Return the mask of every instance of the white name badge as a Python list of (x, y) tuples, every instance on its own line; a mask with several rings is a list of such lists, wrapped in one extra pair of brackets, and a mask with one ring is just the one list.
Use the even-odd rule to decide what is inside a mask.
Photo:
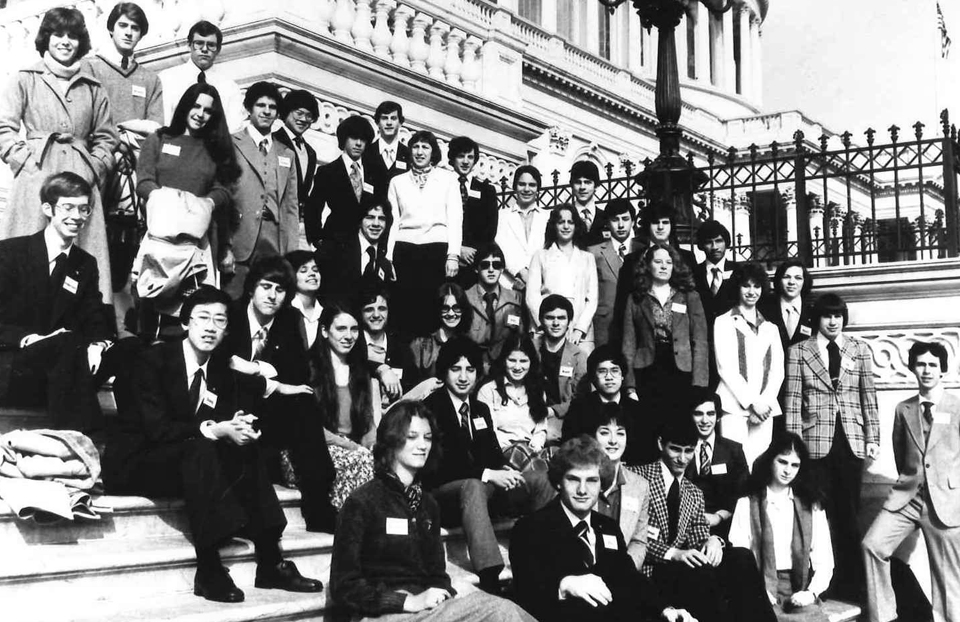
[(284, 156), (278, 156), (278, 162), (280, 167), (285, 168), (291, 168), (291, 158)]
[(611, 237), (611, 232), (608, 230), (604, 230), (606, 231), (602, 231), (602, 237), (605, 239), (610, 239)]
[(386, 520), (386, 535), (401, 535), (403, 536), (408, 535), (408, 522), (406, 519), (398, 518), (392, 518), (388, 517)]
[(632, 497), (623, 497), (623, 509), (630, 511), (639, 511), (640, 507), (640, 503), (638, 498)]
[(407, 170), (407, 163), (403, 161), (399, 160), (395, 161), (395, 167), (399, 170)]
[(799, 328), (800, 333), (805, 336), (809, 336), (808, 337), (812, 335), (812, 331), (810, 327), (803, 325), (802, 324)]
[(671, 307), (672, 311), (676, 313), (685, 314), (687, 313), (687, 306), (683, 303), (674, 302)]
[(507, 326), (511, 326), (518, 327), (521, 325), (520, 317), (513, 314), (507, 315)]
[(474, 429), (478, 431), (487, 429), (487, 424), (485, 419), (481, 417), (473, 418), (473, 423)]
[(559, 377), (572, 377), (573, 373), (573, 366), (561, 366), (559, 370)]
[(218, 396), (214, 393), (210, 391), (206, 391), (204, 395), (202, 400), (202, 404), (212, 409), (215, 409), (217, 404)]
[(660, 530), (657, 526), (648, 525), (648, 538), (654, 540), (658, 539), (660, 534)]
[(164, 144), (161, 149), (163, 154), (172, 155), (170, 156), (179, 157), (181, 152), (181, 147), (178, 145), (168, 144)]
[(373, 186), (369, 183), (365, 182), (363, 182), (362, 187), (362, 192), (364, 193), (373, 194), (374, 190)]
[(933, 412), (933, 424), (949, 424), (951, 415), (946, 412)]
[(611, 550), (618, 550), (618, 544), (617, 539), (615, 535), (606, 534), (602, 534), (604, 547)]
[(480, 191), (470, 188), (472, 189), (468, 189), (468, 198), (479, 199), (481, 198), (481, 194)]
[(719, 464), (711, 464), (711, 475), (724, 475), (728, 473), (727, 466), (726, 464), (723, 463)]
[(146, 98), (146, 90), (144, 86), (140, 85), (135, 85), (135, 83), (132, 87), (132, 96), (135, 97)]
[(74, 279), (68, 276), (64, 278), (63, 289), (72, 294), (76, 294), (78, 287), (78, 282)]
[(386, 280), (384, 271), (381, 267), (378, 271), (378, 276), (380, 280)]

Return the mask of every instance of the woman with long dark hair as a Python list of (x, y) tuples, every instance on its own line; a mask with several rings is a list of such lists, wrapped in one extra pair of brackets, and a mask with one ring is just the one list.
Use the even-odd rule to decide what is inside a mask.
[(457, 283), (444, 283), (438, 289), (436, 298), (440, 319), (440, 327), (429, 335), (415, 338), (410, 344), (413, 377), (409, 384), (418, 383), (435, 375), (435, 364), (441, 346), (454, 336), (465, 335), (470, 331), (472, 319), (471, 307), (463, 289)]
[(324, 423), (327, 446), (336, 471), (336, 476), (331, 493), (331, 504), (338, 510), (352, 491), (373, 478), (373, 457), (371, 451), (376, 435), (376, 425), (370, 375), (364, 353), (356, 346), (359, 339), (359, 323), (352, 313), (342, 303), (334, 302), (325, 307), (320, 318), (320, 333), (312, 362), (311, 384), (319, 411)]
[(306, 350), (310, 350), (322, 341), (319, 329), (323, 308), (318, 299), (321, 282), (320, 270), (313, 252), (304, 250), (296, 250), (284, 256), (293, 269), (296, 276), (295, 292), (290, 304), (299, 314), (299, 327), (303, 345)]
[(781, 620), (824, 621), (828, 619), (818, 606), (818, 597), (828, 587), (833, 576), (834, 562), (830, 531), (819, 493), (809, 479), (810, 458), (805, 443), (797, 434), (787, 433), (775, 438), (766, 451), (755, 461), (746, 494), (738, 501), (733, 516), (728, 540), (731, 545), (752, 550), (765, 581), (768, 596)]

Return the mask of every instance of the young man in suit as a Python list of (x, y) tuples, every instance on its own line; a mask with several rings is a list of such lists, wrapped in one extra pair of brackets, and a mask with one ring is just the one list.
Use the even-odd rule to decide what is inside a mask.
[(465, 136), (452, 138), (448, 147), (448, 159), (451, 166), (458, 176), (463, 207), (463, 234), (460, 258), (460, 269), (457, 280), (466, 291), (477, 282), (477, 274), (474, 268), (476, 252), (481, 247), (494, 243), (498, 225), (498, 208), (497, 191), (491, 183), (477, 178), (473, 173), (479, 159), (479, 147), (473, 139)]
[(510, 557), (518, 603), (539, 620), (555, 622), (619, 622), (658, 619), (674, 622), (686, 622), (694, 619), (687, 611), (666, 606), (666, 602), (636, 569), (616, 521), (596, 511), (603, 481), (612, 480), (611, 465), (596, 441), (588, 437), (579, 437), (566, 442), (549, 463), (549, 480), (558, 490), (558, 498), (540, 510), (517, 521), (510, 538)]
[(647, 550), (642, 572), (650, 578), (667, 601), (687, 608), (701, 622), (738, 622), (748, 620), (752, 622), (772, 622), (776, 619), (767, 597), (764, 584), (750, 550), (727, 546), (723, 539), (710, 533), (704, 513), (703, 493), (685, 475), (694, 455), (699, 437), (692, 418), (678, 416), (670, 419), (659, 435), (660, 457), (656, 462), (642, 466), (639, 470), (649, 484), (650, 495)]
[(597, 344), (604, 344), (618, 341), (622, 328), (614, 324), (614, 312), (619, 276), (626, 256), (634, 251), (633, 232), (636, 220), (636, 210), (628, 199), (614, 199), (608, 202), (604, 211), (607, 225), (605, 239), (589, 247), (589, 251), (594, 255), (598, 274), (598, 307), (593, 319), (595, 339)]
[(213, 287), (204, 284), (183, 303), (180, 318), (187, 334), (183, 340), (151, 346), (135, 363), (131, 408), (122, 412), (104, 455), (104, 480), (111, 493), (184, 498), (198, 561), (193, 593), (212, 601), (233, 603), (244, 600), (244, 594), (235, 584), (220, 561), (219, 547), (237, 534), (254, 541), (257, 563), (255, 586), (298, 592), (317, 592), (323, 589), (322, 582), (301, 576), (293, 562), (283, 560), (278, 541), (287, 523), (266, 471), (259, 448), (258, 417), (239, 408), (236, 382), (226, 353), (219, 348), (227, 329), (229, 296)]
[(596, 412), (609, 403), (618, 404), (622, 412), (621, 418), (628, 435), (623, 462), (632, 465), (644, 464), (656, 460), (659, 455), (657, 443), (657, 432), (651, 422), (651, 418), (643, 413), (638, 401), (628, 398), (623, 391), (623, 378), (626, 363), (620, 348), (613, 344), (605, 344), (595, 349), (587, 359), (587, 376), (594, 390), (576, 397), (572, 402), (563, 420), (562, 442), (586, 433), (592, 435), (591, 422)]
[(875, 460), (879, 455), (880, 430), (872, 368), (872, 354), (868, 345), (842, 332), (848, 322), (848, 306), (838, 295), (823, 294), (815, 303), (813, 313), (818, 330), (817, 335), (789, 349), (786, 385), (786, 423), (788, 431), (802, 436), (810, 451), (811, 478), (825, 494), (824, 508), (830, 525), (835, 554), (835, 572), (830, 591), (833, 597), (863, 602), (865, 580), (860, 545), (862, 535), (857, 519), (859, 511), (864, 459)]
[(337, 130), (338, 145), (341, 150), (341, 156), (319, 168), (304, 216), (307, 241), (318, 248), (321, 240), (346, 239), (356, 235), (361, 218), (361, 206), (370, 200), (381, 201), (386, 198), (386, 189), (380, 192), (376, 185), (377, 175), (376, 171), (363, 156), (373, 138), (373, 130), (365, 119), (357, 115), (351, 115), (339, 123)]
[(358, 233), (353, 236), (326, 240), (317, 252), (317, 262), (321, 271), (321, 295), (328, 300), (339, 299), (348, 301), (354, 306), (358, 305), (361, 292), (393, 282), (395, 278), (392, 264), (386, 257), (386, 245), (382, 240), (389, 221), (389, 205), (384, 201), (371, 197), (363, 201), (360, 207), (361, 219)]
[(890, 559), (903, 540), (919, 528), (923, 533), (929, 558), (934, 621), (941, 622), (952, 620), (960, 610), (960, 489), (956, 485), (956, 465), (960, 457), (960, 398), (945, 391), (941, 384), (942, 377), (949, 367), (947, 349), (940, 343), (915, 342), (909, 349), (909, 367), (917, 378), (920, 393), (896, 405), (893, 433), (893, 448), (899, 476), (862, 543), (867, 577), (867, 609), (870, 622), (888, 622), (897, 618), (897, 605), (890, 574)]
[(705, 253), (705, 260), (697, 265), (693, 272), (696, 289), (701, 298), (711, 331), (713, 321), (720, 315), (729, 310), (736, 302), (736, 296), (728, 284), (737, 264), (726, 259), (726, 254), (731, 242), (730, 234), (724, 225), (715, 220), (706, 220), (697, 231), (696, 237), (698, 248)]
[(495, 240), (504, 253), (506, 263), (502, 279), (504, 283), (519, 291), (525, 290), (531, 259), (538, 250), (544, 248), (545, 233), (550, 211), (538, 208), (539, 191), (542, 185), (542, 175), (533, 165), (521, 165), (514, 171), (513, 186), (514, 197), (510, 204), (502, 209), (499, 215), (498, 226)]
[(441, 515), (448, 524), (463, 524), (470, 560), (480, 580), (481, 589), (494, 594), (499, 593), (499, 575), (504, 566), (491, 519), (495, 515), (517, 515), (539, 509), (554, 496), (543, 471), (516, 472), (507, 466), (498, 443), (488, 407), (476, 399), (474, 392), (482, 365), (482, 354), (478, 346), (465, 337), (456, 337), (443, 345), (436, 361), (436, 374), (444, 385), (424, 401), (436, 418), (440, 433), (441, 459), (434, 475), (424, 482), (441, 507)]
[(285, 95), (280, 105), (279, 117), (283, 120), (283, 125), (273, 133), (274, 139), (294, 153), (297, 172), (297, 191), (300, 220), (304, 218), (305, 208), (312, 188), (317, 166), (317, 155), (315, 150), (304, 138), (305, 133), (320, 115), (316, 98), (306, 90), (292, 90)]
[(474, 271), (479, 277), (477, 283), (465, 292), (471, 307), (471, 323), (468, 336), (484, 350), (485, 369), (500, 356), (503, 342), (512, 334), (524, 331), (523, 297), (520, 292), (502, 286), (500, 281), (505, 267), (504, 253), (496, 243), (490, 243), (480, 247), (475, 254)]
[(375, 176), (374, 184), (376, 196), (386, 196), (390, 181), (394, 176), (404, 173), (408, 170), (410, 159), (410, 149), (400, 141), (400, 131), (405, 121), (402, 107), (398, 102), (386, 100), (380, 103), (374, 112), (374, 120), (377, 125), (379, 136), (374, 142), (368, 142), (370, 147), (364, 154), (364, 164)]
[(588, 161), (576, 161), (570, 169), (570, 182), (573, 198), (573, 206), (581, 216), (586, 226), (587, 232), (583, 242), (585, 246), (592, 246), (600, 243), (610, 236), (607, 227), (608, 215), (605, 210), (598, 207), (595, 202), (596, 191), (600, 181), (599, 169), (595, 163)]
[(299, 332), (299, 313), (288, 305), (288, 298), (292, 295), (295, 277), (289, 264), (282, 257), (266, 257), (253, 264), (244, 285), (244, 296), (230, 306), (230, 329), (224, 346), (231, 356), (230, 365), (238, 375), (240, 407), (260, 413), (260, 427), (264, 434), (262, 442), (274, 481), (280, 481), (279, 466), (280, 451), (286, 448), (302, 494), (301, 509), (308, 531), (334, 532), (335, 513), (329, 501), (329, 492), (335, 476), (334, 467), (328, 452), (321, 419), (317, 415), (309, 382), (310, 376), (308, 357)]
[(705, 506), (705, 518), (712, 533), (726, 539), (729, 533), (732, 515), (747, 479), (749, 471), (741, 445), (718, 434), (716, 428), (718, 417), (722, 410), (719, 396), (704, 389), (696, 390), (692, 398), (692, 417), (698, 432), (698, 438), (693, 459), (687, 468), (686, 475), (703, 493)]
[(91, 215), (91, 186), (75, 173), (66, 172), (50, 176), (41, 187), (40, 208), (48, 220), (47, 227), (34, 234), (0, 241), (0, 405), (32, 404), (40, 394), (55, 427), (87, 431), (99, 428), (102, 422), (94, 377), (111, 355), (109, 350), (115, 337), (112, 315), (102, 303), (97, 261), (74, 243)]
[(244, 105), (249, 115), (249, 126), (232, 135), (241, 175), (234, 187), (233, 196), (234, 213), (231, 231), (225, 244), (221, 264), (224, 273), (234, 275), (226, 281), (224, 289), (235, 298), (240, 296), (247, 272), (252, 264), (261, 257), (284, 254), (297, 249), (299, 232), (299, 204), (294, 152), (275, 140), (271, 132), (282, 99), (276, 84), (265, 82), (256, 82), (248, 89), (244, 98)]
[(567, 332), (573, 313), (572, 303), (566, 298), (557, 294), (551, 294), (542, 300), (539, 312), (539, 317), (543, 332), (534, 336), (534, 344), (540, 356), (548, 409), (548, 441), (555, 441), (561, 437), (563, 420), (574, 399), (580, 391), (583, 379), (587, 371), (587, 355), (576, 345), (567, 339)]

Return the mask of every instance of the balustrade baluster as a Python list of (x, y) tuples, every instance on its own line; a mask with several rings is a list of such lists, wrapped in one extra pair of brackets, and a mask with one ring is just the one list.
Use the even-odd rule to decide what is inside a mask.
[(430, 76), (440, 80), (444, 80), (444, 70), (445, 56), (443, 48), (443, 42), (444, 36), (450, 29), (449, 25), (437, 20), (430, 29), (430, 50), (427, 61), (428, 72)]
[(370, 40), (373, 33), (372, 16), (370, 4), (371, 0), (356, 0), (356, 9), (354, 21), (351, 31), (354, 38), (354, 44), (356, 48), (365, 51), (372, 52), (373, 48)]
[(375, 25), (371, 39), (373, 45), (374, 53), (381, 58), (390, 59), (390, 46), (393, 37), (389, 27), (389, 14), (396, 6), (396, 0), (377, 0), (376, 9)]
[(413, 20), (410, 40), (409, 55), (412, 69), (420, 73), (427, 74), (426, 61), (430, 53), (430, 48), (425, 39), (425, 35), (426, 29), (432, 21), (431, 17), (423, 13), (417, 13)]
[(356, 12), (354, 0), (337, 0), (337, 4), (332, 21), (333, 32), (336, 39), (348, 44), (352, 44), (351, 30), (354, 22)]
[(469, 35), (464, 42), (464, 48), (461, 77), (463, 88), (469, 91), (477, 91), (482, 71), (481, 64), (477, 56), (477, 52), (483, 42), (476, 36)]
[(394, 14), (394, 24), (392, 42), (391, 40), (390, 49), (394, 63), (404, 67), (410, 67), (409, 51), (410, 49), (410, 43), (407, 33), (407, 23), (414, 14), (414, 10), (405, 5), (399, 5)]
[(465, 33), (461, 30), (457, 29), (452, 29), (447, 36), (447, 49), (446, 60), (443, 68), (446, 74), (446, 79), (448, 83), (454, 86), (460, 86), (463, 63), (461, 60), (461, 43), (465, 37)]

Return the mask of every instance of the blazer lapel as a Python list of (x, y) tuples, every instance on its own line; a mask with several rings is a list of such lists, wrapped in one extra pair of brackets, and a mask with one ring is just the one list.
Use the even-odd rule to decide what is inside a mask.
[(233, 135), (234, 143), (238, 151), (246, 161), (253, 172), (257, 177), (263, 186), (265, 182), (257, 165), (256, 159), (259, 157), (259, 150), (258, 146), (254, 144), (252, 137), (251, 138), (245, 129)]
[(828, 370), (821, 356), (819, 347), (815, 338), (802, 343), (801, 347), (807, 351), (808, 355), (806, 358), (813, 372), (828, 386), (832, 387), (832, 381)]
[(67, 262), (64, 284), (52, 293), (52, 307), (50, 317), (50, 327), (56, 326), (70, 304), (78, 295), (77, 288), (70, 292), (66, 287), (66, 279), (70, 279), (78, 286), (83, 280), (83, 275), (80, 274), (80, 267), (81, 261), (78, 253), (75, 249), (71, 249)]
[(175, 413), (183, 413), (189, 416), (194, 415), (193, 406), (190, 402), (190, 398), (188, 388), (188, 381), (186, 375), (186, 366), (182, 346), (180, 342), (175, 342), (170, 346), (173, 351), (171, 356), (172, 362), (170, 369), (170, 378), (171, 400), (173, 403)]
[[(24, 282), (28, 288), (32, 288), (32, 295), (25, 296), (23, 300), (35, 301), (37, 311), (51, 309), (51, 302), (49, 260), (47, 253), (42, 231), (33, 235), (28, 244), (28, 251), (24, 265), (25, 277)], [(52, 330), (52, 323), (46, 327)]]
[(649, 293), (642, 295), (640, 305), (641, 311), (650, 327), (654, 326), (655, 322), (652, 304), (653, 306), (654, 302), (649, 294)]
[(601, 246), (601, 253), (604, 259), (608, 269), (613, 278), (616, 279), (619, 273), (620, 268), (622, 264), (620, 260), (618, 252), (614, 248), (614, 243), (611, 241), (606, 241)]
[[(619, 524), (621, 531), (625, 538), (634, 532), (639, 515), (639, 507), (640, 501), (638, 488), (632, 485), (632, 480), (626, 479), (620, 491), (620, 519)], [(635, 499), (636, 504), (630, 503), (625, 503), (627, 498)], [(620, 466), (621, 469), (626, 467)]]
[(905, 404), (906, 411), (905, 416), (906, 426), (911, 437), (922, 453), (926, 446), (922, 429), (921, 416), (919, 405), (919, 399), (915, 397)]
[(479, 293), (479, 286), (476, 288), (470, 288), (467, 292), (467, 298), (473, 308), (474, 313), (485, 320), (489, 322), (490, 320), (486, 313), (486, 305)]

